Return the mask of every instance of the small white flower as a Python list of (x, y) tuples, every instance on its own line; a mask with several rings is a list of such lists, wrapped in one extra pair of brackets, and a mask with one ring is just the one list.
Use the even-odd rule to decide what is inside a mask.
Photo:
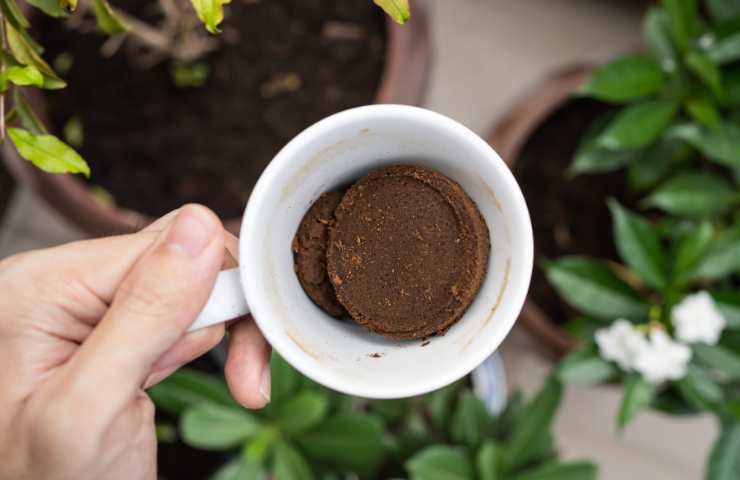
[(634, 362), (634, 369), (642, 374), (649, 383), (657, 384), (669, 380), (677, 380), (685, 376), (688, 363), (691, 357), (691, 351), (689, 347), (681, 343), (673, 341), (666, 332), (661, 329), (655, 328), (650, 331), (650, 337), (649, 347), (638, 354)]
[(702, 342), (713, 345), (717, 343), (726, 324), (726, 320), (718, 309), (711, 296), (705, 290), (688, 296), (672, 308), (672, 322), (675, 328), (676, 338), (687, 343)]
[(648, 343), (644, 335), (639, 332), (628, 320), (620, 319), (614, 322), (610, 327), (597, 330), (595, 334), (595, 339), (598, 346), (600, 354), (604, 359), (616, 362), (623, 370), (631, 370), (634, 366), (634, 362), (637, 357), (644, 349), (648, 348)]

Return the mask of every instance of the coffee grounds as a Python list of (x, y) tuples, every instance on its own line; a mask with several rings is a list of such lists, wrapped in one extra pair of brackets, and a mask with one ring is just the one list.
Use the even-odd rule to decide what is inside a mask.
[(327, 276), (326, 263), (326, 256), (328, 225), (334, 221), (334, 211), (343, 197), (343, 192), (330, 191), (323, 194), (316, 200), (305, 215), (294, 238), (292, 246), (294, 254), (294, 268), (300, 283), (307, 294), (315, 303), (330, 315), (336, 317), (347, 316), (347, 312), (337, 299), (335, 291)]
[(485, 276), (490, 248), (488, 229), (476, 206), (459, 185), (437, 172), (414, 166), (396, 166), (372, 172), (355, 183), (344, 196), (334, 213), (335, 221), (330, 223), (326, 256), (328, 274), (338, 299), (356, 322), (379, 334), (396, 339), (412, 339), (443, 333), (462, 316), (474, 298)]

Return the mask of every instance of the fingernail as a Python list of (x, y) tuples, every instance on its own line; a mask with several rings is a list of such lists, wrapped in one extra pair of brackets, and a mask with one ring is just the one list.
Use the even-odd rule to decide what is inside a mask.
[(197, 207), (191, 206), (182, 208), (178, 213), (167, 235), (166, 242), (170, 245), (182, 251), (187, 255), (194, 258), (200, 255), (205, 248), (212, 240), (216, 227), (211, 215), (203, 207)]
[(270, 364), (268, 361), (263, 368), (261, 375), (259, 388), (259, 392), (266, 402), (266, 403), (270, 403), (271, 393), (271, 377)]

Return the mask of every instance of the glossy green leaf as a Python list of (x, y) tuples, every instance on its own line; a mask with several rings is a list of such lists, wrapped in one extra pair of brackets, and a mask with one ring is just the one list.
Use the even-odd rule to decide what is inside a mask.
[(693, 351), (696, 358), (699, 363), (721, 375), (728, 380), (740, 380), (740, 354), (731, 351), (719, 345), (710, 345), (698, 343), (692, 346)]
[(564, 358), (557, 367), (556, 374), (557, 378), (565, 384), (590, 385), (604, 382), (608, 380), (619, 372), (612, 363), (608, 362), (600, 357), (593, 345), (590, 345), (574, 351)]
[(721, 65), (733, 62), (740, 59), (740, 32), (720, 40), (710, 46), (707, 51), (708, 58), (717, 65)]
[(646, 149), (637, 153), (637, 158), (630, 165), (628, 171), (628, 184), (631, 189), (637, 191), (642, 191), (652, 187), (665, 178), (677, 164), (692, 155), (691, 149), (679, 139), (671, 138), (661, 138)]
[(289, 434), (296, 434), (304, 432), (315, 426), (325, 418), (328, 408), (328, 398), (321, 392), (303, 391), (295, 396), (283, 402), (278, 411), (277, 422), (281, 430)]
[(367, 472), (372, 471), (380, 465), (384, 455), (382, 426), (366, 415), (354, 414), (342, 414), (331, 417), (315, 428), (297, 438), (298, 443), (310, 457), (340, 467), (359, 472)]
[(475, 449), (485, 437), (488, 429), (491, 423), (491, 419), (482, 400), (469, 390), (465, 390), (457, 404), (456, 408), (451, 421), (450, 431), (452, 440), (458, 444), (463, 444), (467, 446), (471, 449)]
[(608, 102), (619, 103), (627, 102), (657, 93), (664, 86), (664, 77), (660, 67), (651, 57), (640, 55), (618, 58), (602, 67), (594, 73), (589, 82), (579, 89), (579, 94)]
[(521, 474), (514, 477), (514, 480), (596, 480), (598, 472), (596, 465), (589, 462), (564, 462), (535, 467)]
[(717, 95), (721, 95), (722, 88), (721, 79), (721, 73), (718, 66), (705, 54), (697, 51), (691, 51), (686, 57), (686, 63), (690, 70), (694, 73)]
[(629, 376), (624, 386), (624, 392), (617, 419), (617, 425), (620, 430), (624, 428), (640, 411), (649, 406), (652, 401), (656, 391), (655, 386), (649, 383), (638, 374), (634, 374)]
[(275, 453), (273, 474), (275, 480), (312, 480), (314, 476), (309, 466), (307, 461), (299, 451), (291, 445), (286, 442), (279, 442), (276, 446)]
[(70, 10), (73, 10), (76, 5), (76, 0), (70, 5), (70, 2), (63, 0), (28, 0), (28, 3), (42, 11), (47, 15), (59, 18), (67, 16), (68, 12), (67, 7), (71, 6)]
[(665, 13), (662, 9), (655, 7), (651, 7), (643, 18), (643, 35), (652, 53), (658, 60), (663, 70), (667, 72), (672, 72), (676, 70), (678, 56), (671, 35), (667, 17)]
[(657, 288), (663, 288), (667, 285), (666, 268), (666, 263), (658, 233), (646, 220), (622, 207), (616, 200), (612, 199), (607, 202), (612, 215), (615, 242), (620, 255), (625, 262), (650, 286)]
[(499, 480), (503, 477), (499, 473), (501, 469), (501, 461), (503, 453), (502, 447), (490, 440), (487, 441), (481, 446), (476, 455), (476, 467), (479, 480)]
[(6, 24), (6, 35), (9, 47), (14, 56), (19, 62), (25, 65), (33, 65), (44, 77), (43, 88), (48, 89), (57, 89), (64, 88), (66, 84), (41, 57), (34, 48), (28, 41), (26, 37), (9, 24)]
[(564, 257), (557, 260), (546, 263), (544, 267), (546, 275), (549, 281), (562, 297), (572, 306), (593, 317), (611, 321), (617, 318), (626, 318), (636, 321), (645, 319), (647, 315), (647, 305), (642, 301), (634, 290), (618, 277), (604, 264), (596, 260), (584, 257)]
[(239, 408), (237, 403), (233, 399), (226, 384), (223, 380), (211, 375), (206, 374), (190, 368), (182, 368), (158, 384), (150, 388), (147, 392), (158, 408), (164, 410), (173, 415), (179, 415), (187, 408), (206, 403), (212, 403)]
[(410, 480), (474, 480), (474, 474), (466, 456), (459, 450), (451, 447), (436, 445), (427, 448), (418, 453), (406, 462), (406, 469), (410, 476)]
[(128, 25), (118, 12), (109, 4), (107, 0), (93, 0), (93, 8), (98, 26), (103, 32), (110, 35), (124, 32), (129, 29)]
[(675, 283), (679, 285), (683, 285), (692, 279), (701, 260), (707, 251), (714, 236), (714, 229), (711, 223), (707, 221), (700, 222), (686, 234), (679, 239), (674, 257), (673, 271), (672, 275)]
[(375, 4), (379, 6), (396, 22), (400, 24), (406, 23), (410, 18), (411, 14), (408, 0), (373, 0)]
[(735, 330), (740, 330), (740, 291), (734, 291), (711, 292), (711, 293), (718, 308), (725, 318), (727, 322), (727, 328)]
[(698, 14), (697, 0), (663, 0), (663, 6), (668, 17), (668, 24), (674, 40), (679, 47), (686, 50), (691, 44), (699, 33)]
[(213, 34), (220, 33), (219, 25), (224, 19), (223, 5), (230, 3), (231, 0), (190, 0), (198, 17), (209, 32)]
[(0, 72), (0, 92), (5, 92), (8, 87), (8, 82), (21, 86), (43, 86), (44, 78), (40, 71), (35, 67), (31, 65), (26, 66), (11, 66)]
[(735, 206), (740, 198), (730, 182), (723, 177), (713, 173), (703, 172), (705, 173), (684, 173), (676, 175), (660, 185), (645, 201), (645, 205), (658, 208), (674, 215), (697, 217), (706, 217), (718, 215), (728, 211)]
[(734, 272), (740, 270), (740, 225), (723, 232), (713, 243), (708, 251), (704, 256), (696, 269), (694, 277), (709, 279), (721, 279)]
[(8, 128), (8, 133), (20, 156), (36, 165), (39, 169), (51, 173), (81, 173), (89, 177), (90, 173), (89, 167), (83, 158), (69, 146), (54, 136), (46, 134), (36, 135), (26, 130), (18, 128)]
[(716, 404), (720, 403), (724, 398), (724, 393), (720, 386), (714, 382), (706, 371), (695, 365), (689, 364), (685, 377), (675, 382), (678, 389), (686, 400), (697, 409), (702, 410), (709, 410)]
[(599, 146), (611, 150), (630, 150), (645, 147), (651, 143), (669, 126), (677, 111), (677, 106), (673, 101), (663, 100), (654, 100), (635, 104), (622, 109), (610, 123), (599, 137), (597, 142)]
[(709, 127), (713, 127), (721, 123), (722, 119), (719, 111), (716, 106), (710, 99), (705, 96), (692, 98), (687, 100), (684, 106), (687, 113), (691, 118), (703, 125)]
[(274, 445), (280, 434), (279, 430), (275, 426), (269, 425), (260, 429), (254, 437), (250, 439), (243, 450), (243, 456), (249, 464), (260, 465), (264, 465)]
[(8, 23), (17, 30), (21, 31), (30, 27), (30, 24), (19, 7), (15, 0), (0, 0), (0, 9), (6, 22)]
[(257, 434), (261, 427), (259, 420), (245, 410), (228, 407), (213, 403), (207, 403), (186, 409), (181, 419), (180, 427), (183, 439), (188, 445), (198, 448), (210, 450), (221, 450), (236, 447), (249, 438)]
[(460, 388), (458, 382), (437, 390), (428, 394), (426, 403), (433, 424), (435, 428), (441, 431), (447, 431), (447, 425), (453, 413), (453, 407)]
[(597, 143), (598, 138), (605, 128), (614, 117), (614, 112), (610, 112), (601, 116), (592, 124), (584, 135), (577, 149), (572, 162), (567, 171), (568, 176), (593, 173), (602, 173), (615, 170), (627, 164), (633, 160), (639, 152), (629, 151), (611, 151), (600, 147)]
[(740, 476), (740, 421), (723, 425), (721, 433), (713, 447), (709, 459), (707, 471), (707, 480), (737, 480)]
[(507, 445), (507, 458), (506, 463), (510, 470), (520, 466), (531, 459), (531, 453), (536, 447), (538, 439), (542, 438), (549, 433), (562, 396), (562, 385), (554, 379), (549, 379), (543, 388), (527, 406), (521, 417), (514, 427)]
[(515, 425), (518, 423), (521, 418), (524, 411), (524, 396), (520, 390), (515, 390), (507, 399), (507, 401), (503, 411), (497, 417), (493, 425), (496, 437), (501, 438), (508, 438)]
[(708, 128), (693, 124), (686, 124), (670, 129), (670, 135), (685, 141), (701, 152), (709, 159), (721, 164), (734, 168), (740, 168), (740, 126), (725, 122), (712, 128)]

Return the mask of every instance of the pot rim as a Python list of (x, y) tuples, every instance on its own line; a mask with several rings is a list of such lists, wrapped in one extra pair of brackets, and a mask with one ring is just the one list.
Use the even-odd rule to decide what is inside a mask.
[[(152, 218), (128, 208), (105, 204), (98, 200), (92, 189), (77, 176), (52, 174), (40, 170), (20, 157), (14, 148), (6, 142), (0, 151), (2, 159), (15, 178), (26, 183), (52, 207), (70, 221), (92, 236), (120, 234), (136, 231), (151, 222)], [(420, 104), (425, 94), (432, 53), (429, 31), (427, 7), (420, 0), (412, 0), (413, 20), (405, 25), (399, 25), (386, 16), (386, 57), (378, 86), (374, 98), (374, 103), (403, 103), (415, 105)], [(44, 122), (49, 125), (46, 103), (42, 93), (31, 89), (27, 98)], [(225, 227), (233, 233), (238, 234), (241, 217), (223, 219)]]
[[(597, 66), (591, 64), (576, 64), (555, 71), (537, 84), (520, 98), (496, 124), (485, 139), (496, 149), (507, 164), (513, 168), (522, 151), (533, 134), (555, 111), (562, 107), (571, 99), (573, 94), (588, 78)], [(520, 315), (520, 320), (525, 329), (543, 345), (548, 353), (555, 358), (560, 358), (575, 347), (577, 343), (576, 339), (553, 321), (549, 316), (529, 295)]]

